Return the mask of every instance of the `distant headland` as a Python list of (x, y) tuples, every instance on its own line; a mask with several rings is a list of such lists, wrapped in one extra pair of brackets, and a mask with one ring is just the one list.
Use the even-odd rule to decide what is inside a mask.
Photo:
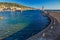
[(22, 10), (33, 10), (34, 8), (29, 7), (18, 4), (14, 3), (2, 2), (0, 2), (0, 11), (11, 11)]

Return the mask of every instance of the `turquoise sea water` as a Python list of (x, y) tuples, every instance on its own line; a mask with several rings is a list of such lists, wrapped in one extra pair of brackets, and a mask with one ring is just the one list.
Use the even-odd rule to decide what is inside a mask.
[(27, 11), (23, 11), (22, 13), (18, 11), (14, 12), (9, 11), (1, 12), (0, 11), (0, 16), (4, 18), (2, 19), (0, 19), (0, 31), (1, 29), (0, 34), (0, 38), (3, 38), (3, 40), (16, 40), (14, 39), (19, 40), (25, 40), (30, 37), (36, 34), (41, 31), (45, 28), (47, 27), (47, 26), (50, 22), (49, 18), (47, 16), (43, 16), (42, 13), (42, 11), (38, 10), (25, 10)]

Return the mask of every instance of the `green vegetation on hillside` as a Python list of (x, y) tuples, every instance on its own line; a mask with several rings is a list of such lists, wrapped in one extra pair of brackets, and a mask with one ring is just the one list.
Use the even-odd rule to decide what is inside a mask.
[(26, 8), (31, 9), (35, 9), (30, 7), (29, 7), (18, 4), (14, 3), (2, 2), (0, 2), (0, 6), (3, 5), (9, 7), (19, 7), (24, 9), (28, 9)]

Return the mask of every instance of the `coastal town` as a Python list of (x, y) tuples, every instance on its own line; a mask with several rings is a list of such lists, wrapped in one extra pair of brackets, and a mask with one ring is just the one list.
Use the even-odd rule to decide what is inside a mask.
[(4, 5), (1, 5), (0, 8), (0, 12), (3, 11), (11, 11), (22, 10), (22, 8), (18, 7), (14, 7), (14, 6), (12, 7), (8, 7)]

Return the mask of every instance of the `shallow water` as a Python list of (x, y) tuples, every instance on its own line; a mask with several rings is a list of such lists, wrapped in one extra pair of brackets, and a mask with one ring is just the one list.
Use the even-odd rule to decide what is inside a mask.
[[(47, 16), (43, 16), (42, 13), (42, 11), (38, 10), (25, 10), (27, 11), (23, 11), (22, 13), (17, 11), (15, 12), (10, 12), (12, 11), (6, 12), (8, 11), (4, 12), (0, 12), (0, 16), (4, 18), (2, 19), (0, 19), (0, 30), (1, 28), (0, 34), (0, 38), (5, 38), (2, 40), (16, 40), (14, 39), (21, 40), (25, 40), (30, 37), (34, 35), (42, 30), (47, 27), (47, 26), (50, 22), (49, 18)], [(7, 37), (7, 35), (8, 35), (8, 36)]]

